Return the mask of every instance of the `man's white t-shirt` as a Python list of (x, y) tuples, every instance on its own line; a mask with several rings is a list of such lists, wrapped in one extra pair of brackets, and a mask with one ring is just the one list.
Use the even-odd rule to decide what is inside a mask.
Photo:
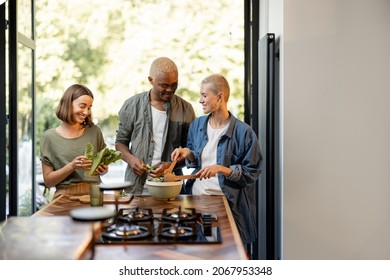
[(163, 139), (165, 125), (167, 118), (167, 116), (166, 111), (161, 111), (157, 109), (152, 106), (152, 114), (153, 132), (154, 150), (153, 155), (153, 159), (151, 165), (151, 166), (156, 164), (161, 161), (161, 158), (163, 150)]

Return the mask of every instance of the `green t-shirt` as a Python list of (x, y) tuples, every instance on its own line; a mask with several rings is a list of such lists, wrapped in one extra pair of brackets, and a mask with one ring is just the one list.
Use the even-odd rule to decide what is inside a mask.
[[(78, 156), (84, 155), (86, 146), (88, 143), (92, 143), (95, 148), (95, 154), (106, 146), (101, 129), (95, 125), (90, 126), (92, 127), (87, 126), (83, 134), (79, 137), (71, 139), (67, 139), (57, 133), (55, 127), (44, 132), (41, 139), (41, 146), (40, 144), (41, 153), (40, 160), (46, 164), (52, 166), (54, 170), (59, 170)], [(84, 182), (100, 182), (100, 176), (92, 176), (94, 177), (85, 176), (85, 171), (81, 169), (77, 169), (58, 185), (66, 185)]]

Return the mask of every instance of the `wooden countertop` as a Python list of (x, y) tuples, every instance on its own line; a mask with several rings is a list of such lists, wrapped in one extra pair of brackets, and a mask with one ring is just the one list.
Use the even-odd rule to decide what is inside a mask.
[(72, 221), (74, 220), (68, 216), (57, 216), (55, 217), (10, 217), (0, 225), (0, 259), (13, 260), (57, 260), (90, 259), (93, 254), (93, 229), (90, 224)]
[[(247, 259), (246, 254), (226, 198), (223, 196), (202, 196), (180, 195), (177, 199), (168, 201), (158, 201), (149, 196), (136, 196), (128, 203), (119, 205), (119, 208), (152, 208), (154, 213), (160, 212), (165, 208), (176, 208), (180, 206), (182, 209), (189, 208), (194, 208), (199, 212), (203, 211), (217, 213), (222, 240), (221, 244), (130, 244), (124, 245), (120, 244), (95, 244), (94, 259), (106, 260), (115, 259), (126, 259), (149, 260), (159, 259), (178, 260), (196, 260), (204, 259), (208, 260), (239, 259)], [(34, 217), (55, 216), (65, 216), (69, 215), (71, 209), (90, 206), (79, 201), (70, 200), (69, 196), (63, 195), (54, 200), (45, 207), (33, 215)], [(105, 206), (114, 208), (114, 205), (110, 204)]]

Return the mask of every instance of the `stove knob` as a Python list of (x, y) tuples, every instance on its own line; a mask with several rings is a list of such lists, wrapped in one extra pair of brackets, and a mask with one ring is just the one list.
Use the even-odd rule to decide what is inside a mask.
[(212, 236), (212, 219), (211, 215), (207, 214), (203, 214), (202, 216), (203, 224), (204, 235), (207, 236)]

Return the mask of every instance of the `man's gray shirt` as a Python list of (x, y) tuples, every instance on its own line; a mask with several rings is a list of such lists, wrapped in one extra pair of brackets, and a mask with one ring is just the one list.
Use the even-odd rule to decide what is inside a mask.
[[(152, 162), (154, 149), (152, 115), (150, 100), (150, 90), (131, 97), (125, 101), (119, 112), (119, 126), (116, 136), (116, 143), (121, 143), (129, 147), (131, 154), (139, 158), (148, 164)], [(167, 113), (167, 120), (165, 124), (163, 139), (163, 147), (161, 161), (166, 162), (171, 161), (171, 154), (175, 148), (186, 146), (188, 130), (191, 123), (195, 119), (195, 114), (192, 105), (179, 96), (174, 95), (171, 101), (164, 105)], [(128, 164), (125, 174), (125, 180), (133, 183), (134, 187), (128, 191), (132, 193), (142, 193), (145, 182), (147, 178), (147, 174), (140, 176), (136, 175)], [(176, 174), (181, 174), (180, 170), (175, 171)]]

